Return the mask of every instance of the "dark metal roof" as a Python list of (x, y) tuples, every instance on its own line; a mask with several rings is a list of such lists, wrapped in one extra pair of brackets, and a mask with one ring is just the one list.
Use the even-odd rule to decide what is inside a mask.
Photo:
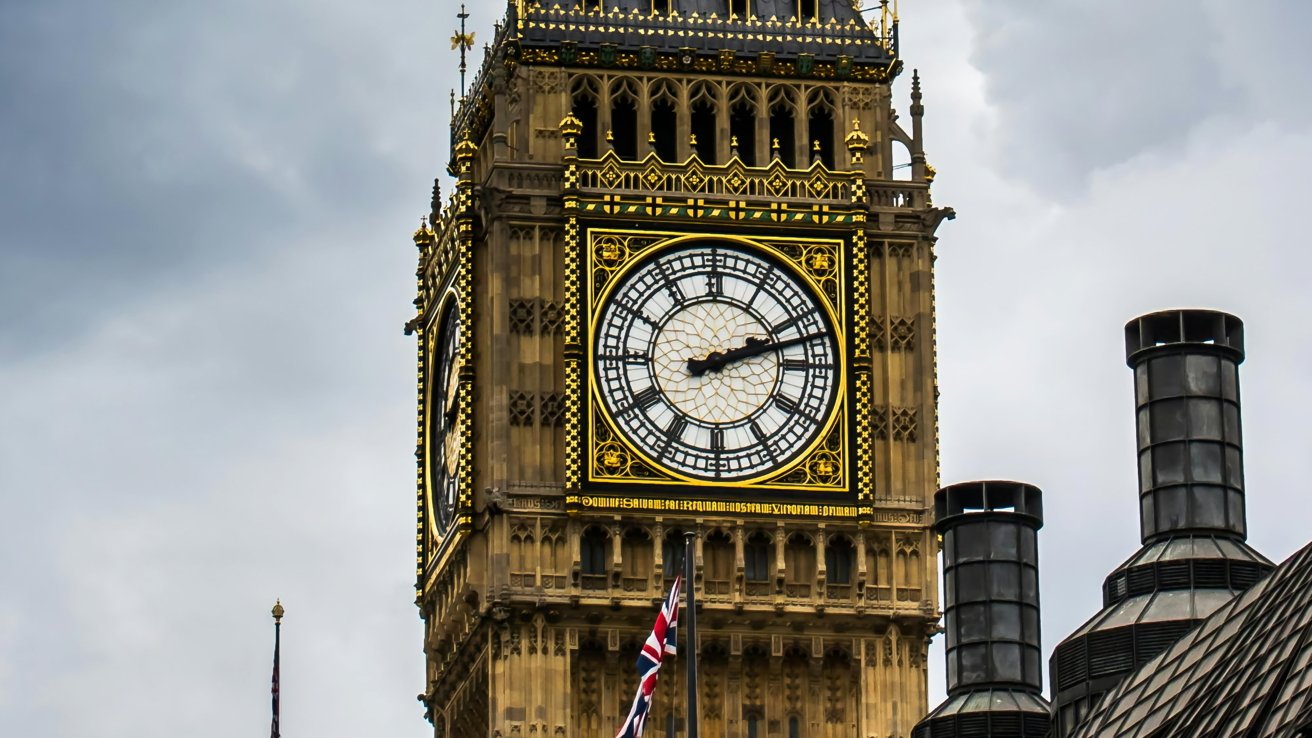
[(1190, 633), (1125, 679), (1117, 689), (1107, 694), (1072, 738), (1203, 738), (1241, 736), (1248, 738), (1273, 738), (1296, 735), (1312, 717), (1312, 544), (1287, 559), (1268, 577), (1217, 610)]
[(1222, 537), (1183, 537), (1147, 545), (1108, 577), (1104, 586), (1104, 608), (1054, 648), (1050, 666), (1054, 702), (1059, 708), (1076, 699), (1090, 697), (1110, 688), (1134, 670), (1155, 657), (1198, 624), (1270, 572), (1273, 565), (1244, 542)]
[(950, 698), (931, 713), (914, 728), (911, 738), (939, 738), (943, 736), (1005, 736), (1017, 738), (1041, 738), (1047, 734), (1049, 723), (1049, 707), (1046, 700), (1029, 692), (1017, 690), (993, 689), (971, 692)]
[(1243, 541), (1221, 536), (1194, 535), (1171, 538), (1143, 547), (1108, 576), (1104, 583), (1104, 607), (1109, 608), (1128, 598), (1153, 592), (1186, 589), (1228, 589), (1234, 592), (1245, 590), (1273, 569), (1275, 565)]
[(671, 14), (651, 13), (649, 0), (611, 0), (603, 10), (579, 7), (573, 0), (561, 3), (543, 2), (524, 3), (517, 11), (512, 5), (519, 43), (526, 47), (554, 48), (563, 42), (576, 44), (579, 49), (600, 49), (604, 44), (631, 51), (647, 47), (661, 53), (686, 50), (714, 56), (726, 51), (751, 56), (767, 52), (782, 60), (808, 54), (818, 61), (847, 57), (853, 64), (887, 66), (896, 58), (896, 26), (886, 29), (886, 36), (873, 27), (844, 0), (820, 0), (820, 20), (805, 18), (799, 21), (787, 10), (790, 0), (754, 0), (754, 15), (745, 18), (729, 15), (726, 0), (670, 0), (677, 12)]
[[(714, 14), (721, 18), (727, 17), (729, 13), (727, 0), (669, 0), (670, 8), (682, 16), (689, 16), (694, 13), (704, 17)], [(797, 16), (797, 0), (751, 0), (751, 13), (762, 20), (773, 18), (784, 20)], [(860, 15), (847, 0), (819, 0), (820, 23), (826, 23), (832, 19), (842, 22), (861, 19)], [(635, 11), (649, 15), (652, 7), (652, 0), (604, 0), (604, 9), (608, 12), (615, 8), (627, 13)], [(565, 0), (559, 3), (562, 7), (576, 8), (584, 4), (580, 0)], [(805, 0), (804, 12), (812, 6), (810, 0)], [(595, 0), (587, 5), (595, 6)]]

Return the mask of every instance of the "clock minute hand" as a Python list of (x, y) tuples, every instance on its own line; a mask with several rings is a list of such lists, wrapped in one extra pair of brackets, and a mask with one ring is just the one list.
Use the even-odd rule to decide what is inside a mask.
[(821, 332), (784, 340), (771, 342), (760, 338), (748, 338), (745, 346), (725, 352), (713, 352), (704, 359), (689, 359), (687, 363), (688, 373), (693, 376), (700, 376), (709, 371), (719, 371), (730, 363), (803, 343), (828, 335)]
[(459, 394), (459, 375), (461, 368), (461, 362), (455, 360), (450, 368), (445, 391), (445, 415), (446, 427), (450, 428), (454, 426), (459, 409), (458, 404)]

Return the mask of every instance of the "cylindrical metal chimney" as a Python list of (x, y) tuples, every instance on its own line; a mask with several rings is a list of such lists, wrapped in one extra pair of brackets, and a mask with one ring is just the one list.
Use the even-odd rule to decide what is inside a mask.
[(1232, 315), (1214, 310), (1171, 310), (1148, 314), (1130, 321), (1125, 327), (1127, 364), (1134, 370), (1139, 457), (1141, 535), (1144, 544), (1181, 534), (1198, 533), (1246, 538), (1240, 403), (1237, 368), (1244, 358), (1243, 321)]
[(1027, 738), (1045, 736), (1049, 723), (1049, 709), (1042, 692), (1037, 532), (1042, 525), (1042, 492), (1030, 484), (1006, 481), (982, 481), (951, 485), (935, 493), (936, 529), (942, 537), (944, 558), (944, 605), (948, 700), (917, 725), (913, 737), (1002, 736)]
[(1153, 312), (1130, 321), (1125, 328), (1127, 364), (1134, 370), (1142, 547), (1104, 579), (1102, 609), (1054, 648), (1049, 673), (1053, 688), (1053, 738), (1070, 737), (1102, 697), (1129, 674), (1161, 653), (1221, 606), (1272, 570), (1271, 562), (1247, 545), (1238, 377), (1238, 366), (1244, 359), (1243, 321), (1223, 311), (1192, 309)]
[(1037, 531), (1042, 525), (1041, 491), (1030, 485), (1012, 482), (971, 482), (946, 487), (936, 494), (937, 531), (943, 536), (947, 671), (949, 696), (983, 687), (1019, 688), (1041, 693), (1042, 686), (1038, 588)]

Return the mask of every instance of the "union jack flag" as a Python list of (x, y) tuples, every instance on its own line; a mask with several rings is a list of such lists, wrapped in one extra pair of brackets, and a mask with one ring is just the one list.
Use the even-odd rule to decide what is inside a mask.
[(665, 654), (676, 654), (676, 632), (679, 610), (679, 598), (682, 580), (682, 575), (675, 577), (669, 594), (658, 615), (653, 630), (642, 647), (636, 665), (639, 678), (639, 684), (632, 707), (625, 721), (617, 733), (616, 738), (640, 738), (651, 704), (659, 673)]

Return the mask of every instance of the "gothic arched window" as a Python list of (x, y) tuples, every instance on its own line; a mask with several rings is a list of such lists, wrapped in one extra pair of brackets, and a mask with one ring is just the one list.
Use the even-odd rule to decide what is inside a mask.
[(639, 528), (631, 528), (625, 532), (621, 540), (621, 574), (625, 591), (645, 591), (652, 572), (652, 552), (651, 539), (645, 531)]
[(604, 577), (609, 563), (609, 538), (604, 530), (596, 526), (586, 529), (580, 541), (580, 566), (581, 572), (585, 577), (594, 576)]
[(638, 134), (637, 130), (638, 98), (632, 80), (622, 79), (611, 89), (611, 127), (612, 145), (615, 152), (621, 159), (632, 160), (638, 158)]
[(582, 123), (582, 131), (577, 142), (579, 158), (592, 159), (597, 158), (599, 148), (598, 95), (595, 81), (582, 77), (575, 81), (572, 92), (572, 114)]
[(750, 86), (743, 84), (734, 88), (730, 97), (730, 126), (731, 142), (735, 142), (739, 158), (749, 166), (757, 166), (757, 122), (759, 103), (755, 92)]
[(830, 540), (826, 547), (825, 555), (826, 565), (826, 578), (829, 583), (839, 585), (846, 585), (852, 582), (852, 564), (854, 556), (854, 550), (852, 544), (846, 537), (834, 536)]
[(672, 580), (676, 576), (684, 571), (684, 553), (686, 545), (683, 530), (675, 529), (666, 532), (662, 545), (662, 557), (663, 577), (668, 580)]
[(757, 531), (748, 536), (744, 549), (745, 578), (749, 581), (756, 582), (767, 582), (770, 576), (771, 542), (770, 538), (765, 532)]
[(832, 170), (835, 166), (835, 117), (833, 99), (827, 90), (818, 90), (809, 95), (808, 106), (809, 113), (808, 124), (808, 147), (812, 153), (812, 158)]
[(704, 568), (703, 588), (707, 594), (729, 594), (734, 560), (733, 542), (729, 535), (721, 531), (715, 531), (707, 535), (703, 546)]
[(816, 577), (815, 549), (810, 539), (802, 534), (794, 534), (787, 541), (785, 548), (785, 562), (786, 592), (787, 596), (803, 597), (810, 596), (812, 587)]
[(788, 168), (796, 167), (796, 127), (794, 113), (797, 106), (788, 88), (781, 86), (776, 88), (771, 95), (769, 113), (769, 127), (772, 151)]
[(667, 162), (674, 162), (679, 154), (677, 140), (678, 130), (677, 97), (673, 88), (668, 82), (657, 82), (649, 89), (650, 101), (650, 118), (653, 146), (658, 159)]
[(690, 122), (691, 132), (695, 140), (693, 150), (704, 163), (711, 164), (717, 163), (717, 145), (718, 117), (714, 89), (708, 85), (703, 84), (694, 88), (690, 95)]

